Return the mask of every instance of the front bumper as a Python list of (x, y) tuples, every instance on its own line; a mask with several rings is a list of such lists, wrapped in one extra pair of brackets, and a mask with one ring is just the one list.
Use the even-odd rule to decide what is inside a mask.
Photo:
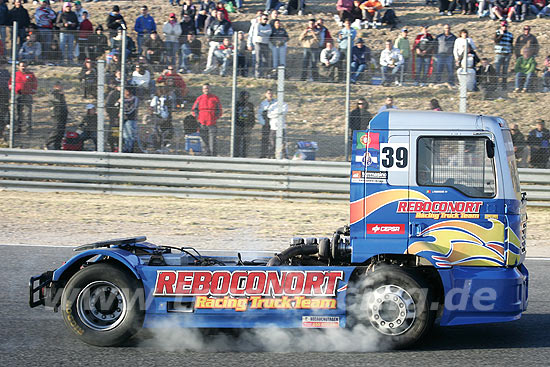
[(53, 271), (48, 271), (38, 276), (34, 276), (30, 278), (29, 285), (29, 306), (32, 308), (42, 305), (47, 306), (52, 306), (53, 283), (52, 281)]
[(521, 264), (517, 267), (508, 268), (486, 267), (456, 267), (439, 270), (445, 293), (445, 305), (440, 321), (440, 325), (444, 326), (485, 323), (502, 322), (520, 319), (522, 313), (526, 310), (528, 302), (528, 284), (529, 274), (525, 265)]

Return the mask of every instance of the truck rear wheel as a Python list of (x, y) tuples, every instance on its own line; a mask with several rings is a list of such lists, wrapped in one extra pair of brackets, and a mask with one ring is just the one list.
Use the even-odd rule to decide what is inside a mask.
[(125, 341), (135, 334), (142, 326), (144, 317), (144, 294), (143, 289), (137, 280), (126, 272), (109, 264), (99, 263), (85, 268), (76, 273), (69, 281), (64, 289), (61, 304), (63, 317), (66, 324), (73, 333), (81, 340), (89, 344), (100, 346), (112, 346), (117, 345)]
[(435, 312), (430, 311), (432, 296), (432, 289), (412, 270), (406, 270), (396, 266), (378, 265), (373, 272), (368, 272), (356, 281), (348, 300), (348, 312), (351, 325), (359, 323), (372, 328), (380, 334), (382, 347), (388, 347), (394, 349), (400, 349), (408, 347), (420, 341), (427, 333), (433, 325), (435, 317)]

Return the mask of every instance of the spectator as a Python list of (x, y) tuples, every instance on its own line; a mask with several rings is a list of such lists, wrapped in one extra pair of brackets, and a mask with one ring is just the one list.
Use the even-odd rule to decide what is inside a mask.
[(340, 26), (342, 26), (342, 21), (343, 23), (345, 19), (349, 19), (353, 21), (351, 12), (353, 8), (353, 1), (351, 0), (338, 0), (336, 6), (340, 23)]
[[(306, 80), (313, 81), (318, 79), (317, 61), (319, 58), (319, 31), (315, 24), (315, 19), (309, 19), (307, 28), (301, 33), (299, 38), (303, 51), (302, 69), (301, 80)], [(309, 71), (311, 71), (311, 77), (308, 78)]]
[[(468, 32), (465, 28), (460, 31), (460, 37), (455, 40), (453, 48), (453, 54), (456, 66), (461, 67), (463, 60), (464, 56), (474, 52), (476, 48), (474, 43), (472, 39), (468, 37)], [(470, 65), (467, 66), (470, 67)]]
[(393, 109), (397, 109), (397, 108), (394, 104), (394, 100), (393, 96), (387, 96), (385, 102), (385, 103), (378, 111), (378, 113), (382, 112), (386, 110)]
[(208, 37), (209, 43), (209, 49), (207, 57), (207, 63), (205, 73), (207, 73), (213, 70), (213, 55), (215, 50), (219, 48), (220, 44), (224, 38), (232, 36), (233, 32), (231, 25), (231, 23), (224, 19), (222, 12), (218, 10), (216, 13), (216, 19), (209, 24), (206, 32)]
[(549, 55), (545, 58), (542, 71), (543, 75), (542, 74), (543, 84), (543, 92), (546, 93), (550, 91), (550, 55)]
[(544, 16), (550, 15), (550, 9), (547, 5), (547, 1), (545, 0), (532, 0), (531, 4), (530, 5), (530, 11), (538, 18), (540, 18)]
[[(247, 49), (249, 45), (253, 45), (253, 36), (254, 30), (257, 26), (258, 22), (259, 24), (261, 19), (265, 14), (260, 10), (256, 12), (256, 17), (250, 20), (250, 25), (248, 33), (247, 42)], [(251, 58), (251, 64), (253, 68), (253, 72), (255, 73), (256, 56), (254, 48), (251, 52), (252, 57)]]
[[(136, 51), (136, 47), (134, 42), (132, 38), (127, 33), (126, 38), (126, 58), (128, 59), (132, 58), (135, 54)], [(122, 52), (122, 50), (123, 30), (121, 29), (120, 28), (117, 32), (117, 36), (111, 39), (112, 49), (120, 51), (118, 52)]]
[(323, 50), (326, 46), (327, 41), (328, 42), (332, 42), (332, 37), (328, 28), (324, 26), (324, 22), (322, 18), (318, 18), (315, 23), (318, 31), (319, 41), (319, 48)]
[(248, 49), (255, 52), (255, 78), (265, 77), (267, 74), (267, 68), (269, 64), (269, 54), (270, 48), (269, 43), (272, 30), (271, 26), (268, 23), (268, 16), (264, 14), (260, 17), (260, 22), (255, 23), (251, 28), (251, 33), (249, 37)]
[(353, 0), (353, 6), (351, 12), (351, 16), (350, 23), (353, 24), (357, 24), (357, 28), (360, 28), (363, 17), (362, 9), (360, 8), (361, 4), (361, 0)]
[(124, 117), (122, 135), (123, 144), (122, 149), (122, 153), (130, 153), (134, 152), (134, 147), (137, 136), (137, 126), (138, 114), (139, 100), (132, 92), (131, 88), (126, 88), (124, 91)]
[(145, 40), (142, 45), (144, 54), (149, 63), (154, 64), (161, 64), (162, 60), (164, 48), (164, 42), (160, 38), (157, 33), (154, 29)]
[(150, 95), (154, 93), (154, 89), (152, 84), (152, 77), (149, 71), (141, 64), (137, 64), (134, 70), (131, 75), (130, 85), (135, 88), (135, 95), (141, 100), (146, 100)]
[[(277, 102), (269, 105), (269, 108), (266, 110), (266, 114), (269, 121), (270, 130), (269, 135), (269, 143), (268, 158), (287, 159), (288, 157), (286, 150), (286, 115), (288, 111), (288, 107), (286, 103), (281, 103), (276, 100)], [(280, 128), (282, 131), (282, 151), (277, 151), (277, 133)]]
[(527, 47), (522, 50), (522, 55), (517, 60), (514, 69), (515, 73), (515, 88), (514, 92), (519, 92), (523, 83), (523, 88), (521, 91), (525, 93), (531, 88), (531, 80), (535, 72), (536, 66), (536, 62), (534, 56), (529, 57), (530, 51)]
[(250, 142), (251, 133), (255, 123), (254, 106), (249, 100), (249, 91), (241, 91), (237, 102), (236, 111), (235, 136), (235, 157), (248, 157), (248, 149)]
[[(183, 6), (182, 4), (181, 16), (182, 20), (187, 14), (193, 22), (195, 22), (195, 19), (198, 12), (198, 10), (195, 4), (193, 4), (193, 0), (185, 0)], [(195, 27), (196, 29), (196, 25), (195, 23)]]
[(356, 108), (350, 112), (349, 121), (349, 135), (350, 146), (351, 148), (351, 142), (353, 142), (353, 132), (355, 131), (368, 129), (370, 120), (373, 118), (372, 114), (368, 111), (369, 105), (365, 98), (360, 97), (357, 102)]
[(545, 121), (539, 118), (536, 122), (536, 128), (530, 131), (527, 139), (527, 143), (530, 148), (530, 163), (531, 167), (538, 168), (546, 168), (550, 154), (550, 131), (545, 128)]
[(364, 43), (363, 38), (358, 38), (356, 42), (356, 46), (353, 47), (352, 52), (352, 57), (350, 69), (351, 73), (350, 79), (352, 84), (355, 84), (363, 71), (365, 71), (367, 64), (371, 58), (371, 51)]
[(351, 38), (351, 46), (353, 47), (354, 42), (357, 35), (357, 30), (351, 27), (351, 21), (348, 19), (344, 20), (344, 25), (342, 29), (338, 33), (338, 48), (341, 53), (341, 58), (345, 59), (345, 54), (347, 54), (348, 40), (348, 36), (352, 37)]
[(42, 48), (41, 43), (36, 40), (36, 34), (29, 34), (27, 37), (27, 41), (23, 44), (18, 53), (19, 59), (28, 62), (29, 64), (33, 64), (40, 63), (40, 59), (42, 52)]
[(269, 151), (269, 143), (270, 125), (269, 121), (268, 112), (277, 105), (277, 100), (273, 98), (273, 94), (271, 89), (268, 89), (265, 94), (265, 100), (262, 101), (258, 109), (257, 116), (258, 123), (262, 126), (261, 133), (261, 149), (260, 158), (267, 158)]
[(434, 38), (428, 31), (428, 25), (421, 26), (421, 32), (415, 39), (413, 47), (413, 53), (414, 57), (413, 62), (413, 67), (416, 63), (415, 85), (425, 86), (429, 72), (430, 66), (434, 49)]
[(279, 18), (279, 14), (280, 14), (278, 10), (274, 9), (270, 13), (269, 12), (270, 16), (269, 24), (273, 29), (275, 21), (280, 20)]
[(60, 31), (59, 37), (60, 41), (60, 46), (63, 57), (63, 61), (68, 65), (72, 65), (74, 53), (75, 35), (78, 28), (79, 24), (76, 14), (72, 10), (72, 4), (66, 1), (63, 6), (63, 11), (59, 13), (56, 20), (56, 24)]
[(529, 6), (531, 2), (531, 0), (516, 0), (514, 8), (515, 8), (515, 20), (519, 22), (523, 22), (528, 14), (529, 10)]
[(229, 22), (230, 22), (228, 11), (225, 9), (224, 2), (220, 1), (219, 0), (216, 4), (216, 10), (222, 12), (223, 16), (223, 18)]
[(277, 10), (284, 4), (278, 1), (280, 0), (266, 0), (265, 14), (266, 13), (268, 13), (273, 10)]
[(475, 14), (476, 4), (476, 0), (460, 0), (460, 2), (462, 10), (462, 14), (465, 15), (470, 15)]
[(77, 0), (73, 2), (74, 4), (74, 8), (73, 10), (77, 17), (79, 23), (81, 23), (83, 19), (83, 13), (85, 12), (89, 14), (87, 10), (82, 7), (81, 2), (80, 0)]
[(87, 46), (86, 56), (92, 60), (95, 61), (99, 58), (103, 56), (108, 48), (108, 42), (107, 37), (103, 34), (103, 25), (98, 25), (95, 29), (95, 33), (89, 36)]
[(519, 129), (518, 124), (514, 123), (510, 130), (512, 141), (514, 147), (514, 151), (515, 157), (519, 167), (524, 167), (526, 159), (524, 153), (526, 152), (525, 148), (526, 144), (525, 138)]
[(166, 87), (168, 93), (174, 93), (175, 97), (176, 105), (181, 105), (184, 103), (184, 99), (187, 95), (188, 92), (186, 84), (181, 76), (177, 73), (172, 65), (168, 65), (166, 70), (157, 78), (156, 83), (163, 83)]
[(136, 18), (135, 22), (134, 29), (137, 34), (137, 42), (138, 54), (142, 55), (143, 44), (144, 42), (152, 32), (157, 30), (156, 24), (154, 18), (149, 14), (147, 5), (143, 5), (141, 8), (141, 15)]
[(62, 84), (58, 81), (53, 84), (53, 93), (51, 94), (52, 112), (52, 117), (56, 127), (46, 142), (46, 149), (52, 150), (60, 150), (62, 147), (62, 140), (65, 134), (66, 125), (68, 116), (68, 109)]
[[(8, 0), (0, 0), (0, 39), (5, 46), (6, 42), (6, 26), (9, 26), (10, 24), (9, 12), (8, 8), (6, 4)], [(44, 1), (46, 0), (42, 0), (40, 1)]]
[(217, 127), (216, 125), (217, 121), (222, 115), (222, 107), (218, 97), (215, 95), (210, 93), (210, 88), (209, 84), (204, 84), (202, 88), (203, 94), (197, 98), (192, 107), (193, 116), (196, 118), (200, 125), (200, 136), (206, 144), (206, 155), (215, 156), (217, 155), (216, 143)]
[(214, 51), (214, 57), (219, 65), (221, 66), (219, 73), (220, 76), (225, 76), (227, 71), (227, 67), (232, 63), (233, 47), (229, 38), (224, 38), (218, 49)]
[(442, 108), (441, 108), (438, 100), (434, 98), (430, 100), (430, 110), (435, 111), (442, 111)]
[[(106, 22), (107, 27), (109, 30), (109, 38), (111, 39), (117, 36), (118, 30), (122, 29), (123, 25), (126, 26), (126, 23), (123, 17), (120, 13), (120, 9), (118, 5), (114, 5), (111, 12), (108, 15)], [(112, 48), (114, 48), (112, 44)]]
[[(286, 9), (286, 13), (290, 15), (293, 14), (303, 15), (303, 11), (306, 5), (306, 0), (289, 0)], [(284, 5), (283, 4), (279, 2), (280, 6)], [(279, 1), (277, 0), (273, 0), (274, 2)]]
[[(190, 72), (191, 68), (191, 64), (196, 63), (194, 64), (200, 65), (200, 63), (202, 52), (202, 45), (200, 40), (198, 40), (194, 34), (188, 34), (186, 42), (182, 44), (181, 49), (180, 67), (179, 72), (184, 73)], [(246, 43), (242, 42), (243, 46), (246, 47)]]
[(80, 81), (83, 86), (84, 94), (84, 98), (97, 97), (97, 72), (93, 63), (91, 59), (87, 58), (84, 63), (78, 77)]
[(286, 61), (287, 43), (289, 39), (288, 33), (282, 26), (280, 20), (276, 19), (273, 23), (273, 27), (272, 32), (270, 36), (270, 46), (272, 54), (272, 65), (273, 73), (275, 73), (278, 66), (286, 66)]
[(86, 104), (86, 112), (79, 127), (82, 131), (81, 136), (81, 142), (83, 145), (86, 141), (91, 140), (94, 145), (94, 151), (97, 150), (97, 122), (98, 118), (94, 104)]
[[(15, 133), (21, 133), (23, 123), (27, 123), (27, 131), (30, 135), (32, 131), (32, 114), (33, 96), (37, 90), (37, 80), (34, 74), (27, 69), (28, 63), (24, 61), (20, 61), (18, 65), (18, 71), (16, 72), (15, 79), (16, 107), (17, 116), (16, 121)], [(9, 87), (11, 91), (12, 86), (11, 77), (10, 76)], [(23, 113), (25, 109), (27, 113)]]
[(444, 24), (444, 32), (439, 35), (434, 39), (437, 44), (437, 50), (434, 59), (436, 70), (436, 83), (441, 83), (444, 70), (446, 70), (447, 76), (447, 82), (450, 86), (454, 86), (454, 72), (453, 51), (455, 42), (457, 38), (451, 31), (451, 26), (448, 24)]
[(511, 22), (515, 14), (515, 4), (516, 0), (495, 0), (493, 10), (494, 15), (498, 18), (498, 20), (502, 21), (506, 20), (507, 22)]
[(478, 87), (481, 91), (483, 100), (490, 99), (494, 99), (494, 94), (496, 90), (498, 81), (494, 67), (490, 64), (488, 58), (481, 58), (481, 65), (477, 68), (476, 73), (476, 83)]
[(496, 31), (494, 39), (495, 44), (494, 48), (495, 52), (495, 59), (494, 63), (497, 76), (501, 78), (501, 88), (506, 91), (507, 85), (507, 80), (508, 68), (511, 57), (512, 51), (513, 39), (513, 35), (508, 30), (508, 23), (502, 20), (500, 29)]
[(181, 34), (181, 25), (177, 22), (175, 13), (170, 13), (168, 21), (164, 23), (163, 27), (163, 31), (165, 47), (165, 61), (167, 64), (174, 65), (176, 64), (177, 52), (179, 44), (179, 37)]
[(89, 38), (94, 32), (93, 26), (88, 17), (88, 12), (84, 11), (82, 14), (82, 20), (79, 25), (78, 38), (77, 42), (78, 54), (78, 61), (81, 62), (85, 60), (86, 56), (86, 51)]
[(39, 38), (42, 48), (44, 59), (49, 59), (49, 49), (50, 51), (53, 35), (53, 25), (55, 20), (57, 16), (55, 12), (50, 8), (49, 0), (40, 0), (40, 6), (36, 9), (34, 17), (35, 23), (38, 29)]
[(527, 49), (528, 53), (527, 52), (528, 57), (534, 56), (535, 58), (538, 54), (539, 50), (539, 44), (537, 39), (534, 35), (530, 33), (530, 26), (526, 25), (523, 28), (523, 34), (517, 37), (514, 47), (514, 53), (517, 59), (522, 55), (522, 51), (525, 47)]
[(181, 35), (180, 40), (183, 39), (183, 41), (185, 41), (188, 34), (192, 34), (196, 35), (197, 31), (194, 19), (188, 14), (183, 14), (182, 19), (180, 26), (182, 31)]
[(213, 1), (209, 0), (202, 0), (199, 7), (198, 13), (196, 17), (196, 26), (199, 31), (201, 31), (206, 28), (205, 27), (205, 22), (207, 18), (210, 13), (210, 11), (216, 8), (216, 4)]
[(393, 79), (396, 85), (400, 85), (397, 76), (403, 64), (403, 58), (401, 54), (399, 49), (392, 46), (392, 41), (388, 39), (385, 43), (385, 49), (381, 52), (380, 59), (380, 63), (382, 74), (382, 86), (389, 86)]
[(173, 94), (169, 92), (167, 88), (163, 84), (157, 85), (156, 93), (151, 100), (149, 107), (150, 114), (146, 118), (153, 120), (153, 124), (157, 134), (157, 141), (156, 148), (161, 149), (165, 148), (169, 139), (173, 138), (172, 110), (173, 111), (175, 107), (175, 98)]
[(492, 20), (497, 18), (491, 12), (494, 1), (495, 0), (480, 0), (478, 4), (478, 17), (481, 18), (491, 15)]
[(321, 51), (320, 58), (320, 73), (324, 80), (338, 82), (339, 80), (339, 72), (338, 72), (340, 57), (340, 53), (337, 48), (334, 47), (332, 42), (327, 42), (326, 47)]
[(403, 58), (403, 63), (401, 69), (400, 83), (403, 83), (404, 79), (404, 74), (408, 73), (409, 69), (411, 54), (411, 50), (409, 41), (408, 36), (408, 28), (403, 28), (399, 37), (394, 41), (394, 47), (399, 49), (401, 54)]
[(244, 77), (248, 76), (249, 59), (248, 56), (247, 40), (246, 39), (243, 31), (238, 31), (238, 47), (236, 51), (237, 53), (237, 74)]
[(3, 137), (3, 133), (6, 127), (10, 122), (9, 102), (10, 100), (10, 91), (9, 87), (10, 73), (5, 67), (5, 60), (0, 60), (0, 111), (4, 111), (0, 115), (0, 137)]
[(376, 28), (380, 24), (381, 16), (382, 16), (381, 11), (383, 7), (379, 0), (367, 0), (361, 3), (360, 8), (362, 11), (362, 20), (363, 18), (362, 26), (366, 29), (372, 28)]
[(453, 12), (456, 8), (457, 1), (455, 0), (439, 0), (439, 15), (445, 15), (452, 16)]
[(26, 41), (27, 29), (31, 24), (29, 15), (27, 10), (22, 6), (22, 0), (14, 0), (14, 7), (9, 10), (9, 25), (11, 25), (15, 20), (18, 24), (18, 29), (17, 36), (19, 40), (18, 47), (21, 47), (24, 42)]

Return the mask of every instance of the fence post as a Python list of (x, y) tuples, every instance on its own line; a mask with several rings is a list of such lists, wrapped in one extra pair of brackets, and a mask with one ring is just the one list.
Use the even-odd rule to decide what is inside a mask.
[(350, 115), (350, 104), (351, 82), (351, 56), (352, 46), (351, 33), (348, 33), (347, 38), (346, 71), (346, 89), (345, 112), (345, 148), (345, 158), (347, 162), (349, 159), (349, 137)]
[(463, 113), (467, 113), (467, 95), (468, 75), (469, 77), (468, 70), (468, 43), (467, 39), (464, 39), (464, 49), (463, 56), (461, 62), (461, 67), (458, 72), (459, 84), (459, 90), (460, 94), (459, 96), (460, 100), (459, 105), (459, 112)]
[(233, 56), (232, 85), (232, 95), (231, 118), (231, 122), (230, 145), (230, 157), (235, 157), (235, 129), (236, 121), (237, 87), (237, 66), (238, 54), (238, 32), (233, 33)]
[(286, 148), (284, 145), (284, 126), (282, 125), (286, 124), (285, 118), (287, 118), (283, 112), (284, 99), (284, 90), (285, 66), (278, 66), (277, 70), (278, 72), (277, 94), (278, 112), (278, 116), (280, 120), (276, 133), (276, 142), (275, 151), (276, 159), (282, 159), (286, 156), (285, 152)]
[(104, 145), (105, 137), (105, 111), (104, 98), (105, 70), (105, 60), (99, 60), (97, 64), (98, 78), (97, 101), (97, 152), (105, 152), (105, 143)]
[(10, 110), (10, 123), (9, 148), (13, 148), (14, 144), (14, 136), (16, 105), (16, 90), (15, 92), (16, 84), (16, 73), (17, 51), (17, 43), (18, 23), (14, 20), (12, 31), (12, 54), (11, 77), (11, 87)]
[(122, 31), (121, 54), (121, 80), (120, 84), (121, 88), (120, 93), (119, 119), (119, 127), (118, 148), (118, 152), (121, 153), (123, 149), (123, 134), (124, 112), (124, 93), (126, 85), (126, 79), (125, 75), (126, 71), (125, 67), (126, 65), (126, 27), (122, 23)]

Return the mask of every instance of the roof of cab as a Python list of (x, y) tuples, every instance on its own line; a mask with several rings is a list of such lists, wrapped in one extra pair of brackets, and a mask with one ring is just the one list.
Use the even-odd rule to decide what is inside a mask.
[(423, 111), (407, 110), (389, 109), (379, 113), (371, 120), (370, 129), (410, 130), (492, 130), (495, 128), (499, 129), (506, 126), (505, 121), (497, 117), (481, 115), (451, 112), (433, 111)]

